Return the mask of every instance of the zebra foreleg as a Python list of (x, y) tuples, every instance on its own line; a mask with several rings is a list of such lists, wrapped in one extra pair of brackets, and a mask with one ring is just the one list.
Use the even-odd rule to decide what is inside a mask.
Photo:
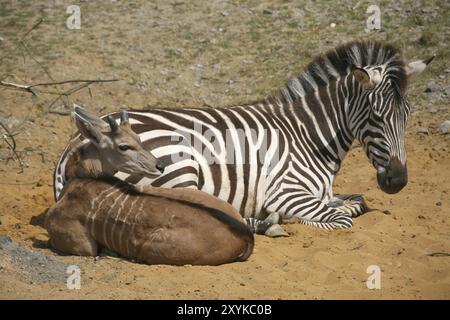
[(344, 194), (340, 195), (335, 195), (328, 204), (328, 206), (335, 208), (342, 212), (342, 214), (351, 217), (357, 217), (369, 211), (369, 209), (365, 202), (365, 201), (362, 195), (355, 194), (349, 195)]
[(334, 229), (343, 229), (350, 228), (353, 224), (352, 217), (345, 214), (338, 208), (330, 206), (314, 196), (304, 191), (300, 191), (296, 192), (290, 192), (282, 195), (278, 194), (273, 200), (268, 202), (268, 206), (264, 209), (268, 212), (279, 212), (281, 216), (281, 220), (280, 223), (297, 223), (314, 226), (329, 230)]
[(256, 234), (265, 235), (271, 237), (289, 236), (289, 234), (278, 224), (279, 218), (276, 221), (276, 217), (270, 216), (264, 220), (260, 220), (255, 218), (246, 218), (244, 219), (247, 224), (253, 233)]

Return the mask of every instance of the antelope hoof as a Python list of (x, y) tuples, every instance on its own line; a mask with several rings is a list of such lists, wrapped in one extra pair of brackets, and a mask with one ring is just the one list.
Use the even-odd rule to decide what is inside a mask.
[(289, 237), (289, 234), (278, 224), (274, 224), (268, 228), (265, 232), (264, 234), (267, 236), (272, 237)]
[(120, 256), (117, 253), (110, 249), (105, 247), (101, 248), (99, 256), (102, 257), (114, 258), (118, 258)]

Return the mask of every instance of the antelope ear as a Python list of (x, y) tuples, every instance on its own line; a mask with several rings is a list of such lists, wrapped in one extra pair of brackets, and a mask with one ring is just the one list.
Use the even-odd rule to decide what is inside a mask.
[(408, 77), (409, 78), (415, 77), (417, 75), (423, 72), (427, 66), (435, 57), (436, 56), (433, 56), (425, 60), (419, 60), (411, 62), (405, 66), (405, 70)]
[(89, 112), (81, 106), (74, 104), (73, 107), (74, 107), (74, 111), (73, 112), (83, 119), (91, 124), (91, 125), (100, 129), (106, 128), (108, 124), (104, 121), (95, 115)]
[(110, 138), (101, 132), (100, 128), (94, 125), (84, 118), (77, 113), (73, 111), (72, 116), (75, 121), (77, 127), (81, 135), (90, 141), (98, 148), (103, 149), (107, 148), (113, 144)]
[(370, 90), (374, 88), (375, 88), (375, 86), (381, 82), (381, 76), (379, 72), (378, 71), (366, 70), (362, 68), (353, 68), (352, 73), (355, 78), (361, 85), (365, 90)]

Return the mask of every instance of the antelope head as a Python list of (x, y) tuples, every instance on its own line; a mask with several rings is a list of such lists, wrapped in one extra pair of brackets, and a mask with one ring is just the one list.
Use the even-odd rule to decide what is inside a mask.
[(110, 115), (107, 116), (105, 121), (90, 113), (80, 106), (74, 105), (74, 111), (72, 114), (80, 134), (89, 141), (88, 145), (83, 149), (85, 154), (89, 154), (87, 158), (96, 159), (99, 164), (102, 175), (112, 175), (119, 171), (130, 174), (139, 175), (150, 178), (156, 178), (164, 171), (164, 167), (149, 151), (145, 150), (139, 137), (131, 128), (127, 111), (122, 111), (120, 117), (120, 124)]

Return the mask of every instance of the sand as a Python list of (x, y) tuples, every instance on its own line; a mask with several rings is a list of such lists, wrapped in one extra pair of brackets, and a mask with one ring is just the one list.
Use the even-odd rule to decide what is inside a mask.
[[(442, 2), (431, 1), (424, 13), (414, 1), (402, 1), (400, 11), (383, 9), (392, 20), (386, 20), (385, 31), (374, 35), (378, 39), (387, 39), (400, 45), (408, 58), (419, 58), (437, 51), (440, 55), (425, 74), (411, 85), (409, 91), (413, 112), (406, 134), (408, 159), (409, 183), (398, 195), (386, 195), (377, 187), (375, 172), (360, 148), (353, 149), (346, 159), (335, 185), (336, 193), (363, 193), (372, 211), (354, 221), (354, 226), (349, 230), (329, 232), (301, 225), (285, 226), (291, 237), (273, 239), (257, 235), (254, 254), (245, 262), (213, 267), (197, 267), (147, 266), (108, 256), (99, 259), (59, 255), (47, 247), (48, 236), (42, 225), (43, 215), (53, 202), (52, 173), (56, 161), (74, 128), (61, 101), (49, 108), (53, 97), (41, 93), (34, 101), (29, 93), (0, 89), (1, 117), (20, 133), (16, 135), (17, 149), (25, 164), (23, 172), (3, 141), (0, 150), (0, 236), (7, 236), (0, 243), (0, 299), (258, 299), (450, 299), (450, 135), (441, 134), (436, 127), (450, 116), (450, 103), (447, 94), (423, 92), (427, 82), (435, 80), (444, 88), (450, 84), (448, 69), (448, 32), (439, 32), (446, 18)], [(142, 1), (135, 5), (120, 3), (82, 3), (82, 29), (76, 31), (64, 29), (65, 7), (38, 0), (26, 6), (15, 4), (5, 5), (6, 18), (1, 21), (5, 48), (11, 48), (16, 37), (32, 26), (38, 12), (46, 15), (48, 19), (26, 38), (37, 58), (57, 80), (88, 78), (122, 78), (121, 82), (92, 86), (92, 97), (86, 89), (70, 96), (68, 102), (80, 102), (97, 114), (120, 109), (236, 104), (260, 98), (274, 90), (310, 60), (312, 55), (341, 42), (367, 36), (363, 28), (365, 6), (358, 9), (318, 2), (303, 8), (275, 1), (259, 5), (236, 5), (212, 2), (207, 5), (184, 3), (172, 5), (161, 2), (154, 6)], [(36, 83), (50, 80), (30, 56), (23, 58), (16, 52), (1, 65), (1, 74), (14, 74), (9, 80), (19, 83)], [(67, 288), (65, 269), (72, 264), (78, 266), (81, 273), (80, 290)], [(369, 289), (366, 283), (370, 275), (367, 271), (370, 266), (377, 266), (381, 272), (381, 289)], [(326, 29), (331, 18), (338, 24), (333, 30)], [(302, 24), (283, 24), (280, 17)], [(425, 24), (415, 24), (414, 16), (419, 16)], [(338, 16), (349, 23), (343, 28)], [(428, 133), (418, 133), (419, 128), (428, 128)], [(408, 30), (407, 36), (398, 30)]]

